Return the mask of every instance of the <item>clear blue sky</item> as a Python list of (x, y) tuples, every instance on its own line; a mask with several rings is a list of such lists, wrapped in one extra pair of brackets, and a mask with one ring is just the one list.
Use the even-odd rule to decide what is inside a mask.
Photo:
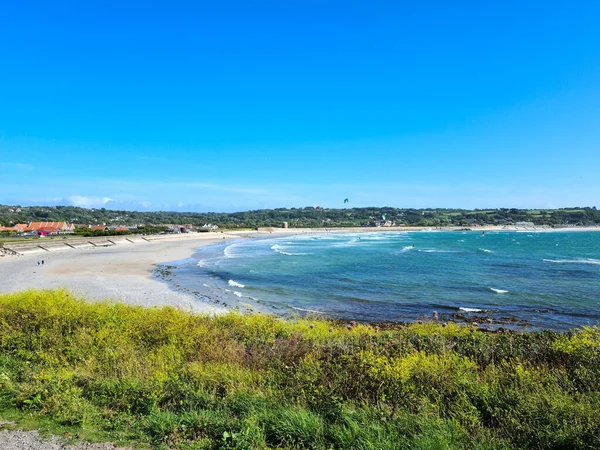
[(0, 204), (71, 204), (92, 207), (216, 211), (303, 206), (343, 207), (343, 198), (350, 198), (349, 206), (447, 207), (527, 207), (600, 206), (600, 2), (505, 1), (421, 2), (379, 1), (220, 1), (202, 2), (57, 2), (3, 2), (0, 6)]

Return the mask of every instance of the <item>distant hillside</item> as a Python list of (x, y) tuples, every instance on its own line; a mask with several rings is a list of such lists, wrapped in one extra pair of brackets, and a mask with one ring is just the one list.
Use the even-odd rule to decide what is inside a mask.
[(417, 226), (469, 226), (475, 224), (503, 225), (518, 222), (531, 222), (537, 225), (568, 225), (579, 226), (600, 224), (600, 212), (594, 207), (579, 207), (545, 210), (530, 210), (507, 208), (480, 210), (448, 209), (411, 209), (384, 207), (374, 207), (339, 209), (316, 209), (312, 207), (286, 209), (282, 208), (232, 213), (150, 212), (123, 211), (102, 209), (90, 209), (68, 206), (41, 206), (25, 207), (0, 205), (0, 225), (6, 226), (34, 221), (64, 221), (79, 224), (119, 224), (123, 225), (188, 224), (199, 226), (209, 223), (215, 224), (222, 228), (242, 228), (262, 226), (280, 226), (282, 222), (288, 222), (290, 227), (349, 227), (361, 226), (367, 223), (373, 224), (385, 219), (398, 225)]

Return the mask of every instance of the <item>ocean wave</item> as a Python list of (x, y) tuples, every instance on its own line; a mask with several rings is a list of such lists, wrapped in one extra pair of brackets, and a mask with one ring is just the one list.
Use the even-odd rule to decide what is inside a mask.
[(320, 311), (313, 310), (309, 309), (305, 309), (296, 307), (289, 305), (287, 306), (290, 307), (292, 309), (299, 311), (313, 313), (322, 314), (322, 312)]
[(236, 287), (243, 288), (246, 286), (235, 281), (230, 279), (228, 282), (228, 285), (232, 287)]
[(227, 289), (225, 289), (225, 292), (232, 294), (240, 298), (244, 297), (245, 296), (241, 293), (240, 292)]
[(343, 277), (338, 280), (342, 282), (355, 283), (359, 283), (361, 282), (357, 280), (352, 278), (347, 277)]
[(415, 249), (415, 247), (411, 245), (412, 246), (406, 246), (402, 248), (401, 253), (407, 252)]
[(383, 235), (376, 233), (378, 234), (372, 233), (374, 234), (366, 233), (362, 233), (360, 239), (367, 241), (388, 241), (394, 238), (396, 238), (400, 237), (404, 238), (406, 236), (390, 235)]
[(468, 312), (482, 312), (486, 310), (475, 308), (461, 307), (457, 308), (461, 311)]
[(288, 256), (299, 256), (308, 255), (309, 253), (289, 252), (285, 251), (283, 247), (281, 245), (277, 244), (273, 244), (270, 248), (277, 253)]
[(483, 248), (479, 248), (480, 251), (487, 253), (493, 253), (493, 251), (488, 249)]
[(600, 260), (595, 259), (591, 258), (590, 258), (585, 259), (563, 260), (543, 259), (544, 262), (547, 262), (559, 264), (587, 264), (600, 265)]
[(358, 245), (360, 238), (354, 238), (350, 240), (342, 242), (335, 243), (330, 246), (334, 247), (352, 247)]
[(494, 292), (500, 294), (508, 293), (510, 291), (505, 290), (492, 288), (490, 287), (489, 289)]
[(421, 249), (417, 251), (419, 252), (430, 253), (457, 253), (457, 251), (449, 250), (428, 249), (426, 249), (421, 250)]
[(236, 258), (236, 256), (233, 252), (234, 245), (230, 245), (226, 247), (225, 248), (223, 252), (224, 252), (224, 256), (227, 258)]

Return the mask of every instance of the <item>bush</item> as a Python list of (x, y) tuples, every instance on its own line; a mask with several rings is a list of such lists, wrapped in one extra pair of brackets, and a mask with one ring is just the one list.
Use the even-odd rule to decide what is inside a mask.
[(563, 333), (486, 333), (451, 324), (445, 327), (433, 322), (380, 330), (367, 325), (344, 326), (338, 323), (311, 319), (283, 320), (270, 316), (231, 313), (216, 317), (199, 316), (172, 308), (150, 309), (107, 302), (89, 303), (62, 289), (0, 295), (0, 413), (49, 422), (59, 429), (91, 433), (98, 439), (183, 449), (259, 448), (345, 448), (368, 449), (403, 448), (448, 448), (505, 449), (528, 448), (584, 449), (600, 448), (600, 330), (595, 327)]

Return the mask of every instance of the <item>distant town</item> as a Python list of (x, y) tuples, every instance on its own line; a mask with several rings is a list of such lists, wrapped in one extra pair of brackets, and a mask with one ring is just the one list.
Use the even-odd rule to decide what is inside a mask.
[[(30, 222), (28, 223), (22, 223), (9, 227), (0, 226), (0, 232), (20, 234), (24, 236), (42, 236), (64, 234), (98, 235), (105, 234), (115, 234), (144, 233), (144, 231), (170, 233), (185, 233), (196, 231), (195, 227), (191, 224), (178, 225), (178, 224), (153, 225), (149, 226), (143, 224), (131, 226), (119, 225), (100, 225), (78, 224), (63, 222)], [(219, 228), (215, 225), (207, 224), (200, 228), (204, 230), (213, 230)]]

